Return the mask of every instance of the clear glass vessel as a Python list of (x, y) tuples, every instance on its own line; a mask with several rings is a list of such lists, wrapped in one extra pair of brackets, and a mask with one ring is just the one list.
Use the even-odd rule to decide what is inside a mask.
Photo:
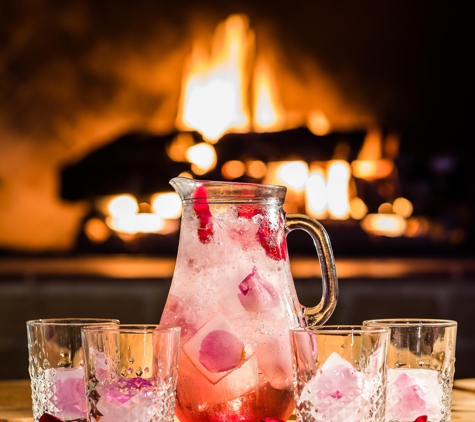
[[(337, 278), (332, 250), (328, 234), (318, 221), (302, 214), (286, 214), (282, 208), (287, 188), (281, 186), (196, 180), (184, 178), (175, 178), (169, 181), (181, 197), (184, 205), (176, 266), (168, 298), (160, 322), (182, 327), (179, 356), (179, 371), (176, 401), (176, 414), (181, 422), (202, 421), (237, 421), (260, 422), (265, 416), (287, 420), (294, 409), (292, 362), (289, 335), (290, 327), (322, 325), (330, 317), (337, 303)], [(313, 307), (304, 307), (298, 300), (291, 272), (286, 240), (287, 234), (296, 229), (304, 230), (313, 238), (322, 274), (323, 289), (321, 302)]]

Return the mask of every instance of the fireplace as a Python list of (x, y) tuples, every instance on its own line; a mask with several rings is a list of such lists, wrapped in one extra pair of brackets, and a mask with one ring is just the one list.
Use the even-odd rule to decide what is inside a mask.
[[(429, 11), (421, 5), (392, 2), (379, 5), (345, 3), (344, 7), (328, 4), (294, 4), (292, 9), (281, 3), (241, 1), (231, 5), (188, 2), (166, 6), (146, 0), (133, 9), (127, 4), (101, 5), (85, 0), (64, 4), (55, 0), (41, 0), (24, 8), (17, 4), (2, 5), (2, 32), (7, 42), (2, 46), (0, 59), (4, 101), (0, 111), (0, 200), (0, 251), (7, 254), (48, 254), (102, 251), (149, 252), (176, 237), (176, 220), (149, 218), (159, 233), (126, 233), (107, 226), (103, 205), (115, 195), (131, 194), (141, 218), (150, 213), (158, 194), (169, 193), (168, 179), (186, 171), (193, 177), (282, 184), (289, 186), (286, 210), (310, 213), (326, 223), (338, 252), (347, 253), (466, 253), (472, 249), (473, 188), (465, 181), (470, 179), (470, 162), (461, 145), (469, 133), (470, 93), (473, 88), (469, 65), (447, 44), (463, 47), (465, 39), (464, 11), (436, 2)], [(127, 167), (109, 186), (105, 186), (119, 166), (120, 154), (129, 154)], [(84, 167), (103, 153), (102, 172)], [(155, 166), (149, 162), (133, 169), (142, 159), (137, 154), (156, 157)], [(333, 200), (323, 196), (338, 191)]]

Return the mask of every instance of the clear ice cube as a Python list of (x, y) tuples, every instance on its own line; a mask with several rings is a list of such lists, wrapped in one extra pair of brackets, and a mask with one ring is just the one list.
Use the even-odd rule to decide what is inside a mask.
[[(184, 352), (193, 364), (211, 383), (215, 384), (228, 374), (229, 372), (238, 368), (249, 359), (253, 352), (244, 342), (239, 335), (223, 315), (217, 314), (195, 333), (182, 347)], [(237, 339), (241, 342), (242, 347), (235, 359), (235, 366), (227, 370), (220, 371), (215, 369), (209, 362), (211, 357), (202, 355), (214, 347), (215, 349), (216, 359), (220, 358), (220, 348), (226, 347), (230, 337)], [(222, 345), (217, 341), (214, 345), (207, 343), (210, 335), (212, 336), (214, 332), (226, 333), (226, 336), (222, 336), (223, 340)], [(215, 368), (219, 368), (222, 362), (218, 362)], [(203, 351), (203, 347), (206, 347), (207, 351)], [(231, 350), (232, 354), (237, 351)]]
[(399, 421), (412, 421), (416, 418), (422, 415), (427, 415), (429, 420), (439, 420), (441, 415), (440, 411), (442, 406), (443, 386), (438, 380), (438, 371), (429, 369), (405, 368), (393, 369), (388, 369), (388, 385), (386, 411), (387, 413), (387, 420), (395, 419)]

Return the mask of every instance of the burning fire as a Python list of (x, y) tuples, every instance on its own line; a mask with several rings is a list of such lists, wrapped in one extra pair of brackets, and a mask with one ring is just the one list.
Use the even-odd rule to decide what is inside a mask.
[[(202, 45), (194, 45), (184, 76), (176, 126), (183, 130), (195, 130), (201, 133), (206, 142), (215, 143), (225, 134), (231, 132), (243, 133), (252, 130), (257, 132), (268, 131), (277, 131), (283, 129), (284, 115), (283, 110), (278, 102), (276, 86), (270, 66), (264, 59), (253, 57), (255, 34), (249, 27), (248, 19), (243, 15), (233, 15), (217, 27), (214, 37), (211, 54), (206, 54), (206, 47)], [(249, 92), (254, 94), (250, 99)], [(255, 63), (252, 69), (251, 63)]]
[[(233, 15), (217, 26), (210, 50), (204, 44), (195, 44), (185, 68), (176, 123), (177, 129), (182, 131), (168, 148), (167, 152), (171, 160), (189, 162), (194, 175), (203, 175), (215, 168), (217, 161), (216, 151), (213, 146), (225, 133), (265, 132), (279, 131), (287, 128), (285, 112), (280, 102), (271, 66), (263, 57), (255, 57), (255, 33), (250, 29), (248, 18), (243, 15)], [(287, 186), (287, 195), (284, 207), (287, 212), (300, 212), (303, 208), (307, 214), (319, 219), (327, 218), (341, 220), (352, 218), (361, 221), (361, 227), (369, 233), (388, 236), (400, 236), (405, 234), (408, 220), (412, 213), (412, 205), (407, 199), (398, 198), (391, 204), (384, 204), (376, 213), (368, 214), (368, 208), (356, 191), (354, 178), (371, 182), (388, 178), (394, 171), (394, 159), (398, 153), (399, 139), (392, 134), (384, 140), (380, 129), (376, 127), (368, 131), (357, 159), (350, 163), (342, 158), (341, 149), (337, 149), (333, 161), (309, 163), (299, 160), (266, 163), (256, 160), (230, 160), (222, 165), (221, 172), (225, 179), (232, 180), (247, 175), (267, 183)], [(144, 212), (134, 197), (124, 195), (113, 199), (109, 204), (107, 223), (110, 228), (122, 233), (153, 232), (163, 233), (169, 232), (168, 223), (179, 218), (181, 211), (181, 202), (174, 192), (154, 195), (148, 207), (149, 212)], [(321, 111), (315, 110), (306, 117), (307, 127), (316, 135), (326, 135), (330, 130), (330, 123)], [(196, 143), (189, 131), (200, 132), (205, 142)], [(415, 234), (413, 222), (410, 231)]]
[(216, 142), (226, 133), (231, 131), (238, 132), (246, 132), (250, 130), (250, 115), (247, 97), (247, 82), (249, 51), (253, 43), (254, 37), (252, 32), (249, 28), (247, 19), (240, 15), (233, 15), (217, 27), (210, 56), (203, 46), (195, 45), (188, 63), (183, 81), (182, 94), (179, 104), (177, 127), (183, 130), (195, 130), (201, 133), (206, 140), (212, 143)]

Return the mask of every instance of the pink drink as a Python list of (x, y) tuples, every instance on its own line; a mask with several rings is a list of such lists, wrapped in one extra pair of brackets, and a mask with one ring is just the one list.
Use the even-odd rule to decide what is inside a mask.
[(409, 368), (388, 369), (388, 383), (386, 413), (386, 420), (389, 422), (395, 420), (403, 422), (409, 421), (410, 422), (423, 415), (427, 416), (428, 421), (441, 421), (441, 415), (440, 409), (443, 408), (443, 384), (438, 380), (439, 374), (438, 370)]
[(292, 385), (293, 375), (288, 328), (300, 325), (301, 306), (297, 301), (287, 253), (284, 216), (280, 204), (238, 203), (206, 203), (206, 189), (198, 187), (194, 195), (205, 199), (183, 209), (180, 243), (173, 281), (168, 300), (163, 313), (161, 323), (182, 326), (179, 357), (176, 414), (181, 422), (197, 422), (238, 421), (259, 422), (266, 417), (288, 420), (295, 406)]
[(50, 413), (58, 417), (64, 421), (77, 421), (81, 420), (86, 421), (87, 415), (87, 404), (84, 380), (84, 372), (82, 368), (53, 368), (45, 371), (45, 383), (49, 391), (47, 395), (51, 404), (47, 406)]
[(116, 381), (98, 388), (99, 398), (91, 415), (95, 420), (103, 422), (140, 422), (161, 421), (173, 422), (174, 409), (174, 401), (173, 396), (174, 390), (174, 386), (172, 382), (168, 385), (153, 379), (146, 379), (138, 377), (130, 379), (120, 378)]

